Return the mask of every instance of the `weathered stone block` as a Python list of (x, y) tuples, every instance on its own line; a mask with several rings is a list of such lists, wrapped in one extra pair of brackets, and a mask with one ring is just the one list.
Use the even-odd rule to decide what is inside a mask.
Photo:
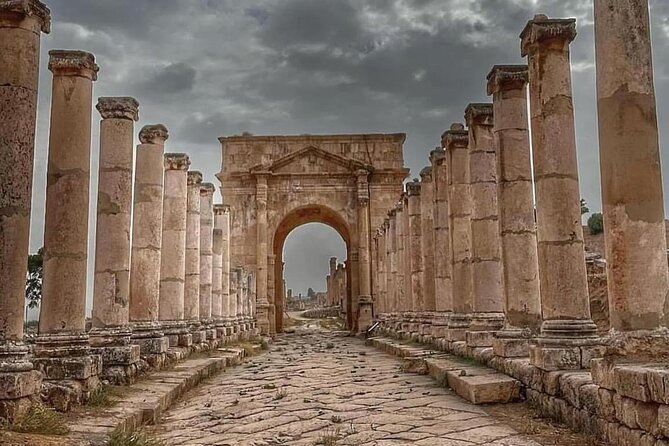
[(614, 394), (613, 401), (616, 419), (621, 423), (632, 429), (636, 429), (639, 427), (636, 421), (636, 417), (634, 400), (629, 398), (624, 397), (618, 394)]
[(600, 401), (599, 394), (599, 386), (591, 383), (589, 384), (586, 383), (580, 387), (577, 394), (578, 400), (578, 406), (590, 413), (594, 415), (598, 414)]
[(562, 376), (560, 380), (560, 392), (568, 403), (569, 402), (572, 406), (580, 409), (581, 407), (579, 395), (582, 387), (588, 384), (592, 384), (592, 379), (590, 373), (586, 372), (569, 372)]
[(467, 331), (465, 335), (465, 340), (468, 347), (492, 347), (493, 343), (494, 336), (494, 332), (488, 331)]
[(110, 365), (126, 365), (136, 363), (140, 358), (140, 345), (126, 345), (124, 346), (115, 346), (101, 347), (92, 349), (94, 353), (98, 354), (102, 357), (103, 367)]
[(45, 357), (34, 358), (33, 363), (36, 369), (43, 373), (45, 380), (84, 380), (99, 375), (102, 369), (102, 359), (100, 355), (89, 355), (87, 356), (51, 358)]
[(615, 363), (603, 358), (591, 360), (590, 366), (593, 382), (603, 388), (610, 390), (614, 390), (614, 386), (613, 371), (615, 367)]
[(156, 355), (161, 354), (166, 352), (169, 347), (169, 341), (167, 337), (163, 336), (163, 337), (135, 338), (132, 339), (132, 343), (140, 346), (140, 356), (149, 355)]
[(42, 382), (42, 374), (36, 370), (29, 370), (31, 371), (19, 372), (0, 373), (0, 400), (9, 400), (23, 398), (38, 393)]
[(650, 393), (646, 376), (647, 368), (642, 366), (634, 366), (626, 365), (614, 368), (614, 388), (616, 392), (622, 396), (626, 396), (637, 400), (646, 402), (650, 401)]
[(648, 432), (654, 435), (659, 435), (658, 422), (658, 404), (654, 403), (646, 403), (634, 400), (635, 407), (634, 411), (636, 415), (636, 423), (643, 431)]
[(581, 363), (581, 352), (579, 347), (550, 347), (535, 345), (530, 345), (530, 360), (533, 365), (547, 371), (564, 370), (577, 370), (582, 368)]
[(657, 430), (660, 436), (665, 437), (669, 437), (669, 405), (660, 404), (658, 407), (657, 426)]
[(460, 396), (474, 404), (499, 403), (506, 403), (519, 399), (520, 389), (521, 385), (518, 381), (505, 375), (497, 373), (492, 373), (481, 375), (461, 375), (461, 371), (448, 371), (446, 376), (449, 386)]
[(494, 354), (501, 357), (508, 358), (529, 357), (529, 340), (525, 339), (501, 338), (495, 338), (492, 345)]
[(193, 343), (193, 338), (192, 334), (188, 333), (189, 334), (180, 334), (178, 337), (178, 346), (181, 347), (191, 347)]
[(648, 385), (649, 395), (652, 400), (658, 403), (669, 404), (669, 369), (662, 368), (658, 367), (649, 368), (646, 375)]

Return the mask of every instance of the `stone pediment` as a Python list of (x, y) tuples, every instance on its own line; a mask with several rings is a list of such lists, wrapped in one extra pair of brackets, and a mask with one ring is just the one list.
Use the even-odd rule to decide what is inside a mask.
[(274, 174), (354, 174), (359, 170), (364, 170), (371, 171), (370, 167), (361, 162), (325, 151), (316, 147), (311, 146), (299, 150), (277, 160), (268, 166), (257, 165), (252, 168), (251, 172), (265, 171)]

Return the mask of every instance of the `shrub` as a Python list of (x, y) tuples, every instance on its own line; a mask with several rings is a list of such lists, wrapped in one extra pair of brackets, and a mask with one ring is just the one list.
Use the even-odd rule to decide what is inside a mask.
[(593, 213), (588, 219), (587, 223), (590, 233), (594, 235), (597, 234), (602, 233), (604, 229), (603, 222), (603, 217), (601, 213)]

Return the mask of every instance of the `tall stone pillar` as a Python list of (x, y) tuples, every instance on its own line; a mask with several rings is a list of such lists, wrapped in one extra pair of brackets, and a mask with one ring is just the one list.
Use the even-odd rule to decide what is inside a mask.
[(140, 145), (137, 146), (132, 233), (131, 268), (130, 273), (130, 319), (133, 330), (132, 342), (140, 346), (141, 355), (155, 367), (161, 367), (164, 363), (169, 340), (163, 334), (159, 321), (160, 278), (162, 235), (162, 203), (164, 179), (164, 144), (168, 137), (168, 130), (161, 124), (144, 126), (139, 133)]
[(421, 209), (421, 184), (418, 180), (414, 180), (406, 185), (408, 198), (409, 234), (408, 256), (407, 256), (410, 266), (410, 283), (412, 299), (411, 308), (414, 312), (418, 312), (425, 311), (426, 307), (424, 299), (423, 280), (422, 232)]
[(221, 205), (222, 213), (220, 216), (221, 223), (220, 224), (222, 232), (222, 267), (221, 308), (223, 323), (223, 335), (228, 336), (232, 334), (232, 329), (233, 319), (230, 312), (230, 224), (230, 206), (226, 204)]
[(428, 166), (420, 171), (421, 183), (420, 205), (421, 211), (421, 228), (423, 268), (424, 272), (423, 277), (423, 288), (425, 307), (423, 311), (432, 313), (436, 312), (435, 282), (435, 267), (434, 262), (435, 258), (434, 231), (434, 188), (432, 171), (432, 167)]
[(448, 166), (446, 160), (446, 153), (443, 148), (437, 147), (430, 154), (433, 203), (433, 227), (434, 275), (435, 305), (436, 312), (433, 323), (432, 336), (437, 339), (445, 337), (450, 316), (453, 311), (452, 266), (451, 244), (449, 222), (449, 185)]
[(405, 311), (409, 312), (412, 319), (413, 317), (414, 307), (413, 289), (411, 285), (411, 240), (409, 203), (409, 194), (405, 191), (402, 195), (402, 207), (398, 209), (398, 217), (400, 222), (398, 232), (401, 236), (401, 256), (400, 263), (401, 270), (400, 277), (401, 281), (400, 285), (404, 293), (402, 299), (405, 303)]
[(472, 260), (473, 292), (473, 311), (470, 329), (466, 336), (467, 347), (492, 347), (494, 332), (502, 328), (504, 323), (502, 274), (501, 263), (501, 244), (498, 220), (497, 179), (497, 170), (493, 131), (494, 120), (492, 104), (470, 104), (465, 111), (465, 117), (469, 130), (469, 153), (471, 208)]
[(357, 308), (358, 320), (357, 322), (358, 332), (364, 332), (371, 326), (373, 312), (372, 308), (371, 283), (370, 229), (369, 196), (369, 172), (365, 170), (361, 170), (357, 172), (358, 176), (358, 189), (357, 193), (358, 203), (358, 231), (359, 241), (358, 245), (359, 289), (359, 294), (357, 298)]
[(202, 183), (200, 189), (200, 303), (199, 310), (201, 323), (205, 326), (207, 339), (212, 340), (216, 338), (216, 331), (212, 319), (212, 293), (213, 271), (213, 195), (215, 191), (214, 185), (210, 183)]
[(188, 323), (193, 343), (199, 344), (206, 341), (206, 333), (200, 321), (199, 307), (200, 293), (200, 192), (202, 181), (202, 174), (198, 171), (188, 171), (187, 176), (187, 206), (186, 229), (185, 268), (184, 305), (184, 318)]
[(397, 249), (398, 245), (397, 228), (397, 214), (396, 209), (391, 209), (388, 213), (388, 232), (387, 255), (388, 260), (387, 275), (387, 291), (392, 313), (400, 313), (402, 310), (399, 300), (398, 271), (398, 266)]
[(92, 329), (90, 333), (90, 343), (102, 357), (103, 365), (102, 377), (115, 384), (129, 384), (134, 381), (140, 356), (139, 346), (130, 344), (131, 332), (129, 321), (130, 270), (130, 240), (132, 193), (134, 124), (138, 119), (138, 101), (129, 97), (100, 97), (96, 108), (101, 113), (97, 213), (95, 270), (92, 316)]
[[(213, 231), (212, 260), (212, 321), (214, 327), (217, 331), (217, 337), (224, 335), (224, 326), (222, 310), (222, 229), (215, 227)], [(216, 213), (216, 205), (215, 210)]]
[(229, 307), (230, 317), (233, 322), (231, 329), (233, 335), (236, 336), (238, 335), (239, 328), (237, 324), (237, 293), (238, 285), (237, 268), (232, 268), (230, 276), (230, 294)]
[(50, 11), (41, 1), (4, 1), (0, 5), (0, 160), (0, 225), (0, 274), (2, 281), (0, 288), (0, 380), (7, 385), (0, 392), (0, 419), (12, 419), (30, 406), (29, 397), (40, 390), (40, 377), (27, 358), (28, 349), (23, 342), (26, 272), (29, 241), (38, 79), (41, 32), (50, 33)]
[[(34, 365), (43, 373), (49, 398), (56, 404), (65, 400), (79, 402), (87, 399), (91, 391), (98, 386), (102, 363), (100, 355), (91, 355), (85, 324), (86, 307), (88, 228), (91, 134), (91, 113), (93, 82), (97, 79), (98, 67), (92, 54), (80, 51), (54, 50), (49, 53), (49, 68), (53, 74), (51, 114), (47, 178), (42, 299)], [(58, 381), (72, 380), (77, 383), (75, 387), (58, 385)]]
[[(225, 227), (227, 226), (229, 209), (228, 205), (218, 204), (214, 206), (214, 226), (215, 230), (220, 230), (220, 250), (216, 246), (217, 240), (214, 237), (214, 247), (213, 252), (214, 258), (213, 269), (214, 269), (212, 285), (212, 317), (216, 326), (217, 332), (219, 337), (225, 336), (225, 328), (227, 308), (227, 301), (224, 302), (223, 292), (225, 275), (223, 270), (224, 256), (224, 250), (230, 249), (227, 245), (224, 249), (224, 244), (227, 244), (228, 237)], [(217, 281), (217, 274), (219, 277), (220, 285)], [(220, 255), (220, 260), (215, 257)], [(228, 295), (230, 290), (225, 290)], [(229, 281), (229, 272), (227, 276)], [(214, 292), (218, 291), (218, 295)], [(216, 290), (217, 285), (219, 290)]]
[(164, 185), (161, 254), (161, 268), (159, 314), (159, 320), (171, 347), (183, 346), (188, 348), (192, 343), (192, 336), (188, 331), (185, 316), (185, 269), (187, 218), (187, 202), (188, 190), (187, 179), (190, 162), (188, 155), (181, 153), (170, 153), (164, 155)]
[(549, 19), (541, 14), (529, 21), (521, 35), (521, 51), (523, 56), (527, 56), (529, 64), (530, 98), (534, 169), (535, 175), (539, 273), (543, 320), (539, 342), (530, 348), (530, 357), (533, 365), (546, 370), (587, 368), (593, 351), (592, 345), (597, 342), (596, 327), (590, 316), (581, 219), (571, 82), (569, 45), (576, 36), (575, 19)]
[(256, 259), (257, 287), (256, 294), (258, 301), (258, 312), (257, 316), (258, 324), (262, 334), (266, 335), (270, 333), (269, 323), (269, 319), (276, 317), (273, 313), (273, 308), (269, 305), (267, 293), (267, 286), (268, 284), (267, 277), (268, 237), (267, 228), (267, 197), (268, 189), (266, 175), (256, 175), (256, 222), (257, 228)]
[[(654, 87), (648, 0), (595, 0), (595, 30), (601, 179), (606, 253), (608, 294), (611, 328), (622, 333), (627, 338), (641, 337), (640, 342), (628, 342), (626, 354), (639, 355), (643, 339), (649, 340), (648, 333), (637, 333), (667, 327), (669, 316), (669, 276), (667, 264), (664, 209), (655, 93)], [(662, 348), (642, 353), (657, 359), (658, 351), (666, 357), (669, 350), (665, 337), (656, 335), (651, 343)]]
[(451, 124), (451, 128), (442, 135), (442, 144), (446, 150), (447, 158), (449, 183), (449, 225), (451, 229), (453, 313), (450, 318), (446, 337), (447, 341), (465, 341), (465, 334), (470, 324), (473, 310), (473, 286), (471, 264), (472, 257), (471, 248), (471, 214), (470, 177), (468, 151), (469, 135), (463, 124)]
[(337, 264), (337, 258), (332, 256), (329, 260), (329, 265), (328, 288), (328, 299), (331, 305), (335, 305), (335, 297), (334, 284), (333, 282)]
[(493, 66), (488, 78), (488, 94), (492, 94), (495, 120), (493, 129), (497, 158), (499, 221), (502, 248), (503, 292), (506, 321), (504, 329), (496, 334), (493, 344), (495, 355), (505, 357), (521, 357), (529, 355), (529, 337), (538, 333), (541, 321), (541, 309), (533, 196), (533, 192), (527, 112), (527, 97), (526, 90), (528, 74), (527, 65)]
[(387, 219), (385, 219), (384, 223), (378, 232), (377, 240), (378, 266), (378, 272), (376, 280), (378, 288), (378, 294), (381, 305), (379, 312), (384, 314), (392, 312), (392, 311), (386, 290), (387, 280), (387, 249), (386, 245), (387, 241)]
[[(279, 308), (283, 308), (284, 297), (285, 281), (283, 280), (285, 263), (283, 261), (278, 269), (280, 280), (277, 281), (276, 274), (276, 257), (273, 253), (268, 256), (268, 302), (270, 311), (268, 312), (269, 318), (269, 331), (271, 335), (276, 334), (278, 328), (277, 325), (277, 311), (283, 311)], [(255, 299), (256, 305), (255, 324), (257, 327), (257, 292)], [(275, 289), (277, 282), (280, 286), (279, 290)], [(256, 279), (256, 289), (257, 287), (257, 277)]]

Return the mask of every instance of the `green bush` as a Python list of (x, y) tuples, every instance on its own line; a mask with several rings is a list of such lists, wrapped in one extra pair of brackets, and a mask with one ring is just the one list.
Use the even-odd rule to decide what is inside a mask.
[(601, 213), (593, 213), (588, 219), (587, 224), (591, 234), (595, 235), (603, 232), (604, 228), (603, 221), (603, 217)]

